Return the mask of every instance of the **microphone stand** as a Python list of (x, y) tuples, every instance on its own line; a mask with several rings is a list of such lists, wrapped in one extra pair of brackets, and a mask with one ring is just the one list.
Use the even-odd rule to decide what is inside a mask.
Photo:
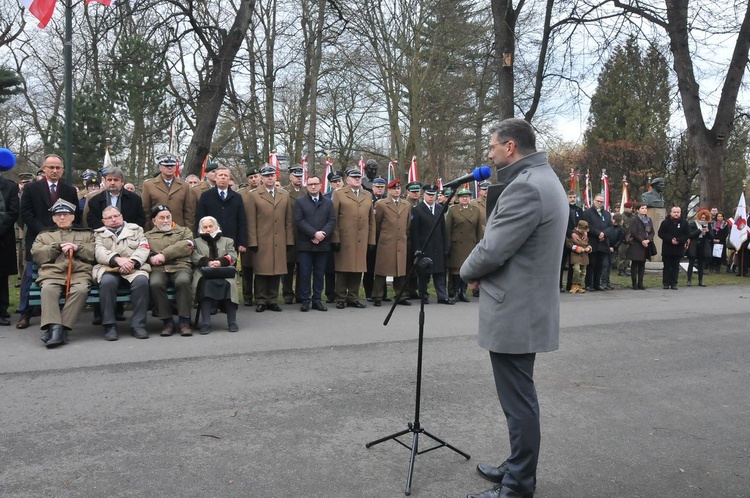
[[(411, 486), (416, 456), (439, 448), (446, 447), (470, 460), (470, 455), (453, 446), (442, 439), (432, 434), (422, 427), (420, 421), (421, 382), (422, 378), (423, 346), (425, 315), (424, 301), (420, 295), (419, 325), (415, 403), (415, 411), (413, 421), (407, 423), (407, 428), (376, 440), (366, 443), (366, 449), (389, 440), (393, 440), (411, 451), (405, 491), (405, 495), (409, 496), (411, 492)], [(440, 215), (434, 222), (424, 244), (415, 254), (414, 262), (405, 280), (407, 283), (417, 268), (428, 270), (432, 265), (432, 260), (424, 255), (424, 251), (430, 242), (439, 223), (444, 222), (446, 211), (454, 196), (453, 191), (442, 210)], [(390, 310), (384, 322), (384, 326), (387, 326), (406, 287), (405, 283), (395, 297)], [(419, 434), (423, 434), (438, 444), (423, 450), (419, 450)], [(410, 433), (412, 434), (411, 447), (397, 438)]]

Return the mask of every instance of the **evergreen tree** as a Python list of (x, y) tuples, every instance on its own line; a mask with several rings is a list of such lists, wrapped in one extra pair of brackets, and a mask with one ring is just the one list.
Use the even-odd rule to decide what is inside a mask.
[(14, 72), (3, 67), (0, 67), (0, 104), (8, 100), (13, 95), (20, 93), (22, 81), (20, 77)]

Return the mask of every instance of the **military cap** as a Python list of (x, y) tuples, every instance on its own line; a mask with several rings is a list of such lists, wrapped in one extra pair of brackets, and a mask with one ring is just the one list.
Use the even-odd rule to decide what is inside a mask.
[(391, 189), (392, 188), (400, 188), (401, 186), (401, 181), (397, 179), (395, 179), (388, 183), (387, 188)]
[(26, 172), (24, 172), (19, 174), (19, 181), (22, 182), (28, 182), (33, 181), (35, 177), (32, 173)]
[(490, 182), (488, 181), (482, 181), (484, 182), (480, 182), (478, 186), (480, 190), (486, 190), (489, 188), (490, 184)]
[(333, 171), (327, 175), (327, 180), (330, 182), (335, 181), (339, 181), (343, 179), (343, 172), (339, 170), (335, 170), (337, 171)]
[(347, 176), (350, 177), (362, 177), (362, 173), (358, 167), (354, 168), (350, 168), (347, 172)]
[(262, 176), (266, 176), (275, 175), (276, 173), (276, 168), (273, 166), (268, 164), (263, 166), (260, 170), (261, 177)]
[(260, 169), (257, 167), (253, 167), (246, 170), (246, 176), (251, 176), (255, 175), (260, 174)]
[(458, 190), (456, 195), (458, 196), (469, 195), (469, 196), (471, 195), (471, 191), (469, 189), (463, 188)]
[(387, 181), (385, 179), (381, 178), (376, 178), (372, 181), (372, 185), (375, 186), (385, 186), (387, 185)]
[(448, 188), (441, 190), (442, 195), (446, 196), (446, 197), (450, 196), (453, 192), (453, 190), (449, 188)]
[(438, 192), (438, 188), (436, 184), (427, 184), (422, 187), (422, 190), (423, 188), (425, 194), (434, 195)]
[(158, 157), (156, 162), (160, 166), (170, 167), (173, 166), (177, 166), (177, 160), (173, 155), (169, 154), (166, 155)]
[(406, 184), (406, 189), (409, 191), (413, 192), (417, 192), (421, 191), (422, 187), (421, 183), (417, 181), (413, 181)]
[(63, 213), (75, 214), (76, 209), (75, 205), (63, 199), (58, 199), (55, 203), (49, 210), (53, 215)]
[(303, 175), (303, 168), (300, 166), (294, 166), (289, 169), (289, 173), (294, 176), (298, 177), (302, 177)]
[(45, 176), (46, 178), (46, 172), (41, 168), (37, 170), (36, 175), (37, 176)]

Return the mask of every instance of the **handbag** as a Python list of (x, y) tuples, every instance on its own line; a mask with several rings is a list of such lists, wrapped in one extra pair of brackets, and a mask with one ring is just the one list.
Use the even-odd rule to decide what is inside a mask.
[(722, 258), (723, 254), (724, 246), (723, 244), (716, 243), (713, 247), (712, 252), (712, 256), (716, 258)]
[(201, 267), (200, 271), (203, 278), (208, 279), (220, 279), (235, 278), (236, 274), (236, 268), (233, 266), (211, 267), (205, 266), (207, 267)]
[(648, 246), (649, 248), (650, 257), (651, 256), (656, 256), (657, 254), (657, 250), (655, 245), (653, 241), (650, 241)]

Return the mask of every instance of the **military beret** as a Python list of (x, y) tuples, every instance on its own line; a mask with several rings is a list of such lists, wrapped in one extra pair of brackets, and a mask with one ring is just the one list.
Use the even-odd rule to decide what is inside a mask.
[(151, 212), (151, 219), (155, 218), (158, 214), (164, 211), (167, 211), (171, 213), (171, 211), (168, 206), (159, 204)]
[(392, 188), (400, 188), (401, 186), (401, 181), (397, 179), (395, 179), (388, 183), (387, 188), (391, 189)]
[(206, 166), (205, 171), (207, 173), (215, 170), (218, 168), (219, 164), (218, 162), (208, 162)]
[(251, 176), (260, 174), (260, 169), (257, 167), (253, 167), (246, 170), (246, 176)]
[(626, 208), (632, 209), (633, 207), (633, 202), (629, 201), (625, 203), (623, 207)]

